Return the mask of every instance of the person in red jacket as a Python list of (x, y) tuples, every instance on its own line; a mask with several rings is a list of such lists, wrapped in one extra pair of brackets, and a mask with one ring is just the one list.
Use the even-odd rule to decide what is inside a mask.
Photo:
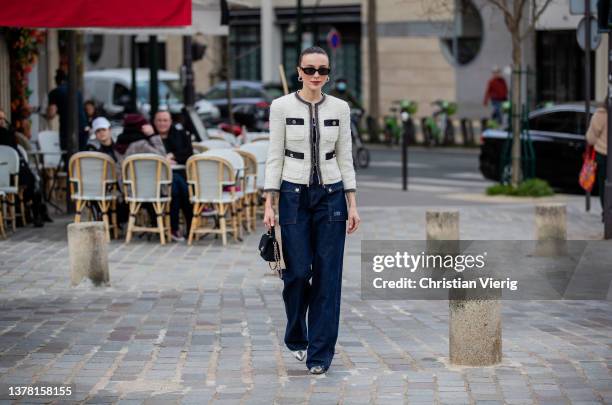
[(492, 119), (496, 120), (501, 125), (503, 120), (502, 111), (502, 103), (507, 100), (508, 92), (506, 81), (502, 78), (500, 67), (495, 66), (492, 71), (492, 77), (488, 82), (483, 101), (484, 106), (487, 106), (490, 99), (493, 110), (492, 113)]

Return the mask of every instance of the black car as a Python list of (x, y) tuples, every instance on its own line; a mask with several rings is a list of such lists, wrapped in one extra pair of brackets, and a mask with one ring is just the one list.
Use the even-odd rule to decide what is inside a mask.
[[(232, 103), (234, 107), (242, 105), (250, 105), (265, 109), (268, 107), (272, 100), (284, 94), (281, 85), (272, 83), (264, 84), (262, 82), (242, 80), (231, 80), (232, 98)], [(217, 83), (204, 93), (198, 95), (200, 99), (206, 99), (214, 105), (219, 108), (222, 117), (228, 117), (227, 108), (228, 101), (227, 98), (227, 86), (225, 81)]]
[[(584, 105), (574, 104), (565, 104), (540, 109), (530, 112), (528, 126), (535, 153), (535, 176), (548, 181), (552, 187), (567, 191), (576, 191), (580, 190), (578, 179), (583, 160), (583, 155), (586, 145), (586, 117)], [(494, 130), (490, 129), (483, 132), (480, 157), (480, 170), (484, 177), (496, 181), (500, 180), (502, 171), (501, 162), (502, 152), (509, 133), (505, 130)], [(596, 110), (593, 106), (591, 113)]]

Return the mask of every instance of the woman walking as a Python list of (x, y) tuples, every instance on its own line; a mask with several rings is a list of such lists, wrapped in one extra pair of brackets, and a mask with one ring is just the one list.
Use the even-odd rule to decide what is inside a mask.
[(607, 100), (602, 107), (597, 108), (591, 119), (589, 127), (586, 136), (588, 144), (593, 145), (596, 153), (597, 171), (596, 175), (598, 186), (601, 206), (602, 208), (602, 222), (604, 218), (603, 208), (604, 210), (604, 196), (606, 175), (607, 153), (607, 123), (608, 117), (606, 105), (607, 105)]
[(284, 284), (283, 295), (287, 318), (285, 344), (299, 361), (306, 359), (306, 365), (312, 374), (324, 374), (331, 364), (338, 334), (340, 310), (340, 299), (345, 236), (357, 230), (360, 220), (357, 210), (355, 197), (356, 183), (351, 150), (350, 107), (344, 100), (322, 93), (322, 86), (329, 80), (330, 68), (328, 55), (320, 47), (309, 47), (300, 54), (297, 69), (298, 79), (302, 84), (302, 89), (274, 100), (270, 108), (270, 142), (266, 164), (265, 187), (266, 196), (264, 222), (267, 227), (275, 226), (275, 215), (273, 207), (273, 195), (279, 194), (279, 223), (281, 227), (283, 255), (286, 267), (283, 277)]

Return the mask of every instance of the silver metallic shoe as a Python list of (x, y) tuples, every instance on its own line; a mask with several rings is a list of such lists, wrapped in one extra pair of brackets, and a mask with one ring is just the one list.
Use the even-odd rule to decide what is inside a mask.
[(311, 374), (322, 374), (326, 372), (326, 369), (322, 366), (314, 366), (309, 369), (309, 370)]
[(293, 356), (299, 361), (303, 361), (305, 359), (306, 355), (306, 350), (295, 350), (297, 351), (292, 351)]

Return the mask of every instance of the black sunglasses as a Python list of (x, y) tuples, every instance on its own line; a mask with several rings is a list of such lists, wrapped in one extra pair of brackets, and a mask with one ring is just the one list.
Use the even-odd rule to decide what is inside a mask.
[(301, 70), (307, 75), (314, 75), (316, 71), (317, 72), (321, 75), (323, 76), (328, 75), (331, 71), (331, 69), (327, 67), (313, 68), (315, 67), (300, 67)]

